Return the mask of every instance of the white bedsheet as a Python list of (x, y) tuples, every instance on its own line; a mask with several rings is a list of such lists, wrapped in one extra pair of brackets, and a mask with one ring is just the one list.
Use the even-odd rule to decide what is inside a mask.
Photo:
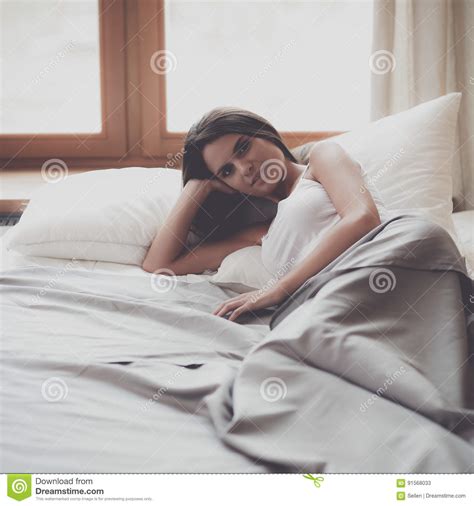
[[(180, 275), (173, 290), (155, 291), (150, 287), (150, 273), (126, 266), (128, 274), (86, 268), (67, 268), (26, 266), (2, 272), (2, 343), (1, 350), (0, 471), (5, 472), (264, 472), (468, 472), (472, 468), (474, 413), (471, 392), (473, 367), (468, 361), (472, 340), (463, 311), (470, 299), (462, 299), (459, 273), (465, 274), (464, 263), (448, 237), (422, 221), (411, 227), (409, 217), (400, 218), (378, 236), (368, 237), (331, 271), (317, 277), (292, 302), (294, 311), (269, 332), (260, 313), (238, 324), (212, 315), (212, 307), (233, 294), (207, 281), (187, 283)], [(396, 292), (383, 294), (366, 286), (374, 265), (389, 266), (396, 280)], [(361, 408), (371, 395), (380, 398), (362, 413)], [(408, 245), (417, 254), (401, 258)], [(283, 392), (274, 403), (274, 387)], [(385, 392), (385, 380), (395, 378)]]

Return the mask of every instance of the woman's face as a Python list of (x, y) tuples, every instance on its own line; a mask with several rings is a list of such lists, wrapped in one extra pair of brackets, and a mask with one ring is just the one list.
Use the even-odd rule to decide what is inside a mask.
[(226, 134), (212, 142), (205, 145), (202, 152), (203, 158), (209, 170), (220, 179), (231, 187), (246, 194), (264, 197), (273, 193), (279, 183), (285, 179), (287, 172), (287, 162), (280, 148), (271, 142), (258, 137), (252, 137), (242, 134)]

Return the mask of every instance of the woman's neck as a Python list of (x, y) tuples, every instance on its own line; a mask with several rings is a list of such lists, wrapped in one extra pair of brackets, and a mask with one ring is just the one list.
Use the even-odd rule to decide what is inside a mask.
[(286, 177), (277, 184), (274, 192), (267, 197), (271, 200), (277, 203), (281, 200), (286, 199), (292, 192), (295, 186), (305, 169), (307, 165), (298, 164), (287, 159), (285, 160), (286, 172)]

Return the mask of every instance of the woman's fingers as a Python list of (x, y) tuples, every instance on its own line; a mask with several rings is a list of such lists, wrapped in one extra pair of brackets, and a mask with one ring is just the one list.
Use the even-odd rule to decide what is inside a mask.
[(232, 298), (226, 300), (222, 302), (216, 307), (215, 311), (219, 308), (220, 308), (229, 303), (233, 302), (237, 300), (241, 300), (241, 299), (246, 297), (247, 294), (245, 293)]
[(247, 303), (245, 303), (245, 304), (239, 307), (235, 310), (233, 312), (230, 316), (228, 320), (231, 321), (233, 321), (242, 313), (249, 310), (251, 308), (249, 308)]
[(230, 302), (224, 305), (217, 314), (217, 316), (222, 316), (226, 314), (230, 311), (238, 307), (242, 304), (242, 300), (235, 300), (237, 301)]
[(225, 314), (243, 302), (241, 301), (246, 300), (246, 298), (247, 294), (241, 294), (241, 295), (228, 300), (222, 303), (214, 310), (212, 314), (219, 316)]

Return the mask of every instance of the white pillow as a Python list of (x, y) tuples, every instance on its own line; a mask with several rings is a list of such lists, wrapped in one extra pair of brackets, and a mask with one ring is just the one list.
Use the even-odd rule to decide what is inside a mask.
[(181, 171), (173, 169), (132, 167), (117, 169), (96, 170), (69, 176), (55, 183), (45, 184), (34, 192), (26, 209), (17, 225), (5, 236), (6, 250), (14, 250), (26, 255), (114, 262), (141, 266), (151, 242), (179, 196), (182, 187)]
[(261, 259), (261, 246), (256, 245), (239, 249), (226, 256), (222, 262), (218, 270), (209, 280), (209, 281), (222, 287), (229, 288), (239, 293), (244, 293), (255, 289), (259, 289), (265, 287), (271, 287), (274, 276), (266, 270)]
[(388, 209), (403, 212), (419, 213), (445, 228), (456, 241), (456, 235), (452, 219), (453, 203), (452, 163), (455, 150), (455, 140), (458, 112), (462, 95), (460, 92), (454, 92), (421, 104), (402, 112), (385, 117), (346, 133), (326, 139), (340, 145), (359, 162), (367, 173), (369, 191), (373, 185)]
[(453, 213), (453, 219), (456, 231), (460, 241), (463, 247), (467, 270), (470, 278), (474, 279), (474, 210), (467, 210)]
[[(352, 156), (361, 163), (362, 167), (367, 173), (369, 192), (372, 184), (389, 210), (422, 214), (442, 226), (448, 231), (462, 253), (464, 253), (462, 243), (456, 234), (452, 218), (452, 161), (455, 149), (455, 137), (458, 112), (462, 94), (455, 92), (418, 105), (405, 111), (385, 117), (343, 134), (325, 139), (331, 142), (337, 142)], [(264, 276), (265, 269), (261, 260), (261, 246), (257, 246), (244, 257), (235, 251), (225, 259), (212, 279), (217, 283), (224, 283), (229, 286), (246, 286), (250, 289), (260, 289), (269, 281)]]

